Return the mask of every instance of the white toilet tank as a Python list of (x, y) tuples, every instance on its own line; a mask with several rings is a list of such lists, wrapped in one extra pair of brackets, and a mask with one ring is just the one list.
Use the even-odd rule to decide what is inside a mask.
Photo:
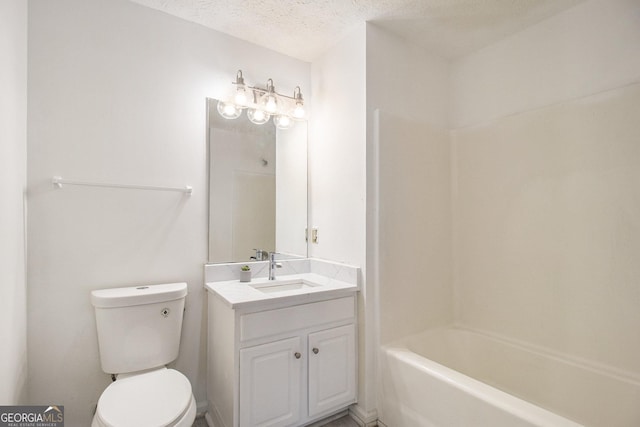
[(166, 365), (178, 357), (181, 331), (187, 287), (186, 283), (165, 284), (97, 290), (91, 292), (91, 300), (95, 310), (101, 363), (103, 372), (117, 374), (146, 370)]

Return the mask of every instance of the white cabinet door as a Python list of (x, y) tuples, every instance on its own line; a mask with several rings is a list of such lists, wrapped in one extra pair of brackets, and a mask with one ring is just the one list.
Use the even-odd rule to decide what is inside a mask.
[(305, 361), (301, 356), (301, 337), (296, 337), (252, 347), (240, 349), (240, 395), (239, 410), (240, 427), (281, 427), (293, 425), (300, 420), (301, 375)]
[(356, 393), (356, 382), (355, 325), (351, 324), (310, 334), (308, 338), (308, 358), (309, 416), (314, 416), (329, 410), (339, 408), (355, 401)]

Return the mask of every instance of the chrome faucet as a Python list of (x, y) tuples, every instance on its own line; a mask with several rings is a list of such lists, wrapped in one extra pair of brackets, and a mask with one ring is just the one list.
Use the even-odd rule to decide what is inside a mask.
[(269, 275), (268, 279), (271, 280), (275, 280), (275, 269), (278, 268), (282, 268), (282, 264), (275, 261), (275, 255), (279, 253), (275, 252), (269, 252)]
[(264, 250), (258, 249), (253, 249), (255, 252), (255, 256), (250, 257), (250, 259), (258, 261), (268, 260), (268, 252)]

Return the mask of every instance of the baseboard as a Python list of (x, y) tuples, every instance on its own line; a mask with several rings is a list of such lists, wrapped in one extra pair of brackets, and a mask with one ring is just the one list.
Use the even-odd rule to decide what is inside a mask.
[(204, 416), (207, 411), (208, 407), (208, 403), (206, 400), (201, 402), (196, 402), (196, 417), (200, 417)]
[(215, 407), (212, 412), (211, 410), (210, 410), (206, 412), (205, 417), (206, 420), (209, 426), (210, 427), (227, 427), (227, 426), (223, 421), (220, 415), (216, 409)]
[(205, 415), (205, 419), (209, 427), (215, 427), (215, 425), (213, 421), (211, 416), (210, 416), (209, 412), (206, 412)]
[(377, 420), (377, 413), (375, 410), (366, 412), (362, 407), (356, 404), (349, 407), (349, 414), (354, 421), (361, 427), (374, 427), (378, 425)]

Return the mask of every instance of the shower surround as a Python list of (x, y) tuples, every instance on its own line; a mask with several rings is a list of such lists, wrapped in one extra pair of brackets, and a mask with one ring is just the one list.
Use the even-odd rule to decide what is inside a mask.
[[(419, 354), (402, 342), (407, 336), (420, 337), (439, 328), (474, 331), (502, 342), (514, 342), (551, 356), (561, 367), (576, 364), (609, 376), (632, 392), (606, 392), (598, 401), (608, 425), (640, 425), (640, 411), (628, 407), (624, 395), (637, 400), (640, 383), (640, 284), (640, 144), (640, 27), (636, 26), (640, 5), (630, 0), (609, 2), (589, 1), (473, 54), (452, 61), (441, 85), (450, 89), (449, 124), (438, 124), (425, 113), (425, 119), (399, 114), (392, 105), (375, 100), (378, 110), (372, 119), (376, 197), (376, 246), (372, 257), (379, 296), (379, 362), (378, 410), (381, 423), (400, 427), (425, 407), (394, 398), (396, 384), (387, 380), (420, 359), (456, 370), (461, 369), (428, 352)], [(567, 384), (551, 384), (548, 375), (526, 376), (525, 371), (546, 372), (542, 358), (528, 358), (523, 371), (511, 370), (512, 362), (501, 363), (496, 373), (515, 376), (529, 389), (546, 385), (548, 393), (585, 389), (570, 375), (558, 374)], [(604, 420), (590, 415), (588, 400), (563, 407), (530, 397), (497, 382), (495, 391), (514, 393), (580, 425), (599, 426)], [(471, 344), (461, 353), (472, 361), (486, 356)], [(417, 386), (405, 396), (422, 394), (416, 372), (407, 377)], [(479, 381), (492, 382), (470, 370), (464, 374)], [(457, 410), (450, 399), (440, 403), (454, 414)], [(370, 86), (379, 85), (372, 63)], [(556, 425), (534, 420), (530, 425)]]
[[(403, 374), (413, 381), (425, 372), (425, 363), (434, 362), (459, 370), (458, 364), (448, 365), (453, 358), (485, 359), (501, 351), (490, 345), (502, 339), (519, 341), (554, 356), (549, 360), (524, 353), (493, 366), (501, 373), (516, 378), (525, 390), (543, 387), (550, 394), (585, 392), (585, 384), (602, 383), (600, 390), (611, 390), (576, 401), (561, 398), (551, 404), (543, 399), (540, 406), (566, 414), (586, 426), (608, 425), (627, 426), (640, 424), (640, 345), (637, 333), (640, 322), (640, 267), (637, 262), (640, 251), (640, 145), (636, 143), (640, 131), (640, 84), (634, 84), (577, 100), (498, 120), (486, 126), (452, 132), (453, 195), (452, 200), (453, 260), (452, 289), (446, 286), (447, 275), (441, 264), (426, 260), (409, 270), (405, 263), (381, 262), (381, 343), (394, 343), (381, 353), (381, 420), (389, 425), (449, 425), (445, 424), (421, 424), (430, 418), (407, 418), (407, 397), (422, 394), (423, 382), (417, 382), (418, 388), (398, 388)], [(455, 334), (455, 339), (467, 345), (449, 358), (432, 358), (429, 351), (415, 352), (405, 345), (392, 341), (409, 328), (425, 324), (440, 325), (451, 324), (493, 334), (498, 340), (482, 342), (481, 351)], [(409, 128), (410, 124), (392, 116), (381, 115), (380, 125), (390, 131)], [(381, 208), (381, 225), (391, 232), (403, 218)], [(408, 238), (401, 233), (381, 233), (381, 244)], [(535, 417), (521, 425), (558, 426), (558, 421), (535, 421)], [(488, 376), (469, 368), (468, 377), (483, 380)], [(421, 273), (415, 277), (431, 277), (425, 280), (402, 276), (402, 270)], [(588, 416), (596, 400), (600, 405), (595, 418)], [(499, 389), (511, 392), (513, 387), (487, 381)], [(428, 346), (428, 341), (418, 345), (420, 334), (412, 338), (413, 346)], [(527, 401), (538, 401), (525, 393), (514, 392)], [(435, 377), (456, 383), (446, 372)], [(416, 160), (408, 172), (420, 169)], [(429, 229), (428, 216), (420, 228)], [(411, 217), (420, 216), (413, 205)], [(402, 313), (401, 306), (414, 308)], [(467, 406), (452, 412), (470, 410)]]

